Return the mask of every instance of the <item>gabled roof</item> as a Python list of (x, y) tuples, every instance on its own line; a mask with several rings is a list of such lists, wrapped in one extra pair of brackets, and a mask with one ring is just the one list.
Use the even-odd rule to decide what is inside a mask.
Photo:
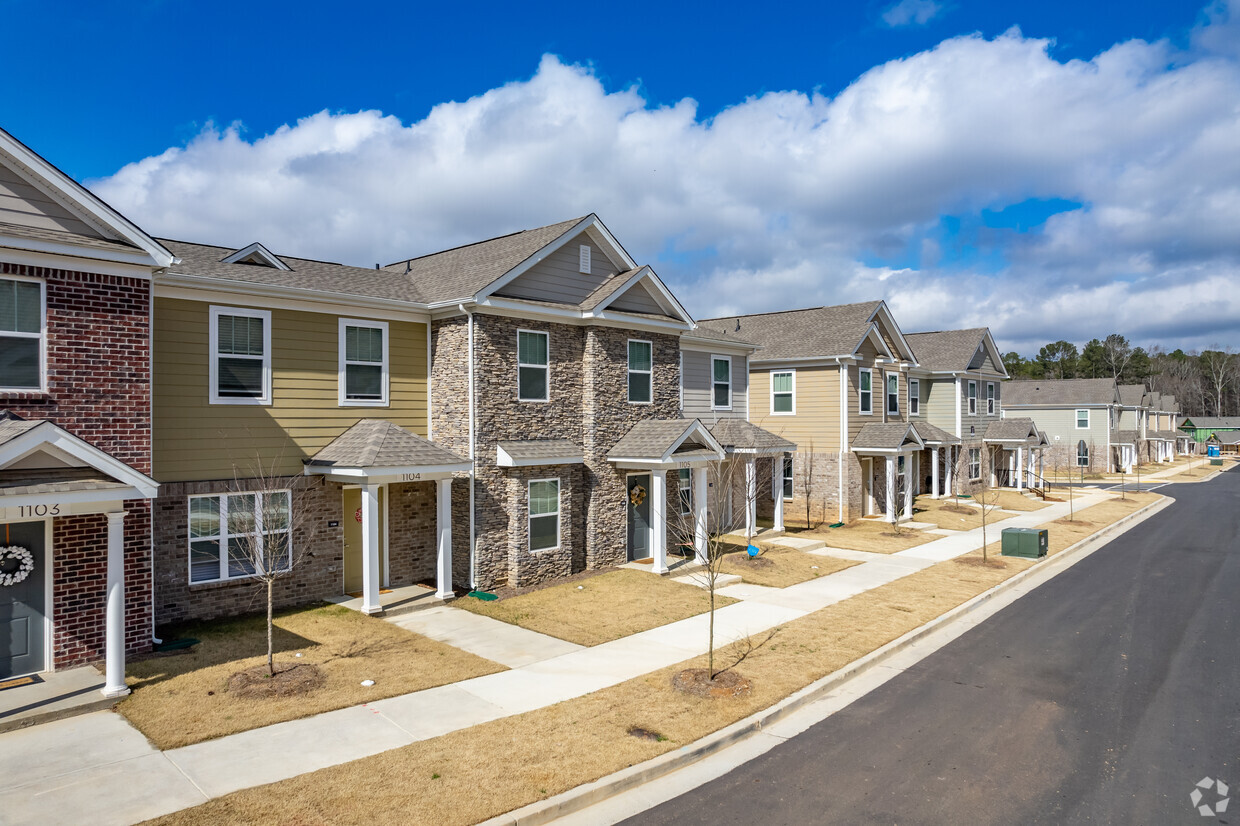
[(239, 249), (222, 259), (223, 263), (238, 263), (271, 267), (277, 269), (286, 271), (291, 268), (259, 242), (255, 242), (245, 247)]
[(924, 442), (912, 425), (904, 422), (893, 422), (891, 423), (869, 423), (862, 426), (852, 441), (851, 447), (853, 451), (894, 453), (911, 444), (918, 448), (924, 447)]
[[(1002, 370), (1003, 360), (987, 327), (967, 329), (911, 333), (905, 336), (912, 348), (919, 366), (932, 372), (964, 372), (968, 370), (980, 348), (986, 348), (995, 364)], [(1007, 376), (1006, 371), (996, 374)]]
[(1213, 441), (1225, 445), (1240, 444), (1240, 430), (1236, 431), (1224, 431), (1211, 434), (1207, 441)]
[(1126, 407), (1144, 407), (1147, 394), (1146, 387), (1142, 384), (1126, 384), (1117, 386), (1120, 400), (1120, 404)]
[(1002, 404), (1006, 408), (1022, 406), (1037, 406), (1048, 407), (1082, 405), (1114, 405), (1119, 399), (1114, 379), (1100, 379), (1018, 380), (1005, 384)]
[[(118, 498), (155, 498), (159, 486), (155, 480), (49, 420), (28, 420), (4, 410), (0, 415), (0, 486), (9, 486), (6, 495), (36, 493), (102, 490), (113, 491)], [(10, 465), (36, 455), (45, 456), (54, 467), (9, 469)]]
[(1023, 417), (1002, 419), (990, 422), (983, 436), (983, 441), (989, 443), (1022, 443), (1036, 445), (1042, 441), (1041, 435), (1032, 419)]
[[(735, 335), (761, 346), (761, 361), (806, 360), (817, 358), (847, 357), (853, 355), (879, 323), (887, 326), (897, 347), (905, 350), (895, 356), (913, 360), (914, 354), (882, 300), (861, 303), (701, 320), (699, 326), (718, 333)], [(739, 321), (740, 331), (735, 329)]]
[(952, 434), (934, 425), (924, 421), (914, 421), (912, 425), (922, 440), (927, 445), (952, 444), (960, 444), (961, 440)]
[(704, 458), (723, 459), (726, 452), (699, 419), (669, 419), (665, 420), (644, 420), (637, 423), (607, 452), (607, 460), (612, 462), (636, 461), (640, 462), (663, 463), (679, 459)]
[(1132, 430), (1125, 430), (1121, 431), (1115, 430), (1110, 431), (1110, 440), (1112, 444), (1121, 445), (1131, 445), (1135, 446), (1140, 440), (1139, 432)]
[(1194, 416), (1185, 418), (1179, 427), (1190, 429), (1240, 429), (1240, 417), (1200, 417)]
[(389, 421), (377, 419), (362, 419), (305, 462), (308, 470), (314, 472), (349, 470), (373, 471), (412, 468), (427, 468), (461, 470), (469, 469), (469, 461), (442, 447)]
[(730, 417), (721, 419), (708, 428), (711, 434), (729, 453), (778, 453), (795, 451), (797, 446), (792, 442), (738, 417)]

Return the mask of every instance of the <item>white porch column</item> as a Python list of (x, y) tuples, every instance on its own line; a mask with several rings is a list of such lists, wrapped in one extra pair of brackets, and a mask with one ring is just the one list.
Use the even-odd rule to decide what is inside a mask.
[(372, 483), (364, 483), (361, 488), (362, 518), (363, 603), (362, 612), (366, 614), (382, 614), (382, 607), (380, 601), (380, 566), (379, 547), (381, 523), (379, 511), (379, 497), (380, 485)]
[(957, 446), (948, 445), (946, 453), (946, 459), (947, 463), (946, 467), (944, 493), (945, 497), (950, 497), (954, 494), (952, 488), (956, 462), (955, 454), (960, 448)]
[(693, 505), (695, 513), (695, 559), (700, 564), (706, 564), (708, 557), (708, 500), (707, 467), (696, 467), (692, 469), (693, 487)]
[(446, 600), (454, 597), (452, 577), (452, 549), (451, 478), (436, 481), (437, 495), (436, 543), (437, 547), (437, 597)]
[(1038, 451), (1037, 464), (1037, 470), (1039, 477), (1041, 477), (1042, 487), (1045, 491), (1048, 487), (1045, 480), (1044, 467), (1044, 460), (1045, 448), (1043, 448)]
[(667, 519), (667, 503), (666, 470), (656, 469), (651, 476), (651, 505), (653, 570), (657, 574), (667, 573)]
[(107, 513), (107, 554), (106, 577), (105, 640), (105, 685), (100, 692), (106, 697), (120, 697), (130, 693), (125, 681), (125, 600), (124, 577), (124, 522), (126, 511)]
[(939, 447), (931, 447), (932, 458), (931, 479), (931, 499), (940, 499), (939, 461)]
[(907, 519), (912, 519), (913, 511), (913, 489), (912, 480), (913, 466), (912, 455), (905, 457), (905, 471), (904, 514)]
[(887, 515), (888, 521), (894, 524), (896, 520), (895, 485), (895, 458), (890, 455), (886, 457), (886, 472), (885, 476), (886, 492)]
[(756, 461), (751, 456), (745, 463), (744, 467), (745, 481), (745, 522), (747, 536), (752, 536), (756, 531), (756, 504), (757, 494)]
[(777, 532), (784, 532), (784, 514), (783, 475), (785, 457), (782, 453), (773, 457), (772, 466), (773, 514), (773, 530)]
[(1025, 457), (1023, 447), (1017, 446), (1015, 456), (1015, 467), (1014, 471), (1015, 481), (1015, 487), (1018, 492), (1023, 489), (1024, 461)]

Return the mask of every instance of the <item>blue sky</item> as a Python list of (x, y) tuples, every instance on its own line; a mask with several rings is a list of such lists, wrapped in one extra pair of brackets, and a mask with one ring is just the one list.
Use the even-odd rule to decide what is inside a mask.
[[(1027, 349), (1052, 336), (1080, 339), (1119, 330), (1141, 341), (1206, 346), (1221, 338), (1240, 344), (1240, 306), (1223, 288), (1237, 272), (1240, 171), (1224, 159), (1236, 154), (1240, 77), (1235, 15), (1226, 2), (958, 2), (931, 0), (771, 5), (756, 15), (753, 4), (520, 5), (108, 2), (70, 4), (0, 0), (5, 27), (30, 36), (6, 38), (0, 66), (13, 83), (0, 96), (0, 125), (158, 235), (240, 245), (258, 239), (285, 251), (368, 265), (595, 210), (639, 259), (651, 262), (698, 316), (886, 296), (907, 329), (988, 323), (1006, 346)], [(1033, 285), (1045, 308), (1013, 307), (1012, 290)], [(1142, 313), (1150, 302), (1164, 310), (1157, 320)], [(1195, 302), (1219, 293), (1205, 312)]]

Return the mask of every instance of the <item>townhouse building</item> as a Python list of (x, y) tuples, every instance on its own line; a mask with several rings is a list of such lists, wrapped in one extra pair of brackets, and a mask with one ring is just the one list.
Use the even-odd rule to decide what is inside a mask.
[(1180, 408), (1174, 396), (1149, 390), (1144, 401), (1147, 412), (1147, 448), (1143, 455), (1146, 460), (1154, 462), (1172, 462), (1177, 455), (1189, 452), (1189, 441), (1179, 427)]
[(1136, 462), (1139, 434), (1133, 430), (1119, 431), (1121, 403), (1119, 391), (1114, 379), (1097, 379), (1024, 380), (1010, 382), (1005, 388), (1002, 410), (1004, 418), (1030, 418), (1047, 440), (1045, 462), (1052, 467), (1092, 473), (1130, 471)]

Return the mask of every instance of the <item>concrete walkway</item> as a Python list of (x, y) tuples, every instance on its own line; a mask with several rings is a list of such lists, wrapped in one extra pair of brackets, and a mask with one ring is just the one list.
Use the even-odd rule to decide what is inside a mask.
[[(0, 790), (6, 798), (0, 822), (126, 824), (183, 808), (230, 792), (288, 778), (587, 694), (706, 653), (708, 615), (697, 616), (586, 649), (447, 606), (394, 618), (395, 623), (488, 658), (515, 663), (511, 670), (258, 729), (160, 753), (117, 715), (102, 712), (0, 736)], [(871, 559), (840, 572), (781, 589), (741, 584), (720, 591), (741, 601), (715, 611), (716, 645), (761, 632), (981, 547), (980, 528), (899, 552)], [(1008, 519), (992, 528), (996, 543), (1000, 527), (1029, 527), (1068, 515), (1067, 502)], [(1097, 493), (1079, 496), (1074, 505), (1079, 510), (1112, 497)], [(824, 548), (814, 553), (832, 555), (839, 552)]]

